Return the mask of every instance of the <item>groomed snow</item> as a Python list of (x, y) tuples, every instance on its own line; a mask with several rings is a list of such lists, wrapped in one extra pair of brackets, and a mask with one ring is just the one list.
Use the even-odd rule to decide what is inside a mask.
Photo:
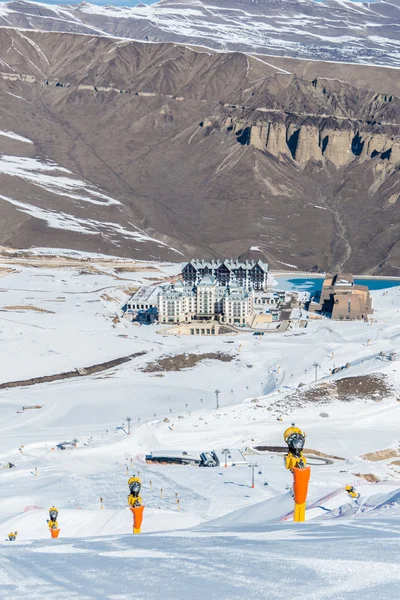
[[(284, 398), (301, 383), (311, 386), (315, 375), (314, 362), (319, 362), (318, 379), (328, 382), (339, 377), (379, 373), (386, 375), (396, 389), (400, 384), (399, 362), (383, 361), (379, 353), (400, 350), (400, 287), (372, 292), (375, 312), (373, 325), (362, 322), (309, 322), (308, 328), (264, 335), (261, 340), (250, 333), (213, 338), (165, 335), (166, 326), (136, 326), (124, 318), (114, 322), (132, 287), (154, 283), (179, 272), (180, 265), (135, 263), (136, 271), (115, 271), (111, 263), (84, 256), (80, 266), (50, 266), (43, 256), (43, 266), (24, 266), (24, 259), (0, 258), (0, 357), (2, 369), (0, 382), (58, 373), (138, 352), (147, 353), (108, 371), (84, 377), (31, 386), (1, 390), (0, 463), (12, 462), (16, 468), (0, 471), (0, 526), (3, 540), (11, 530), (18, 530), (17, 542), (0, 541), (0, 597), (18, 599), (118, 600), (167, 598), (278, 599), (290, 589), (306, 600), (341, 600), (352, 594), (367, 600), (396, 597), (400, 577), (395, 558), (399, 549), (400, 484), (394, 458), (371, 462), (362, 458), (363, 453), (399, 445), (400, 409), (396, 391), (380, 402), (360, 398), (343, 403), (333, 400), (324, 405), (285, 406)], [(283, 445), (282, 432), (294, 421), (307, 432), (307, 446), (335, 457), (329, 461), (310, 459), (312, 472), (306, 525), (291, 523), (291, 476), (282, 465), (282, 455), (252, 451), (254, 445)], [(145, 464), (144, 456), (152, 450), (199, 451), (226, 448), (243, 450), (248, 464), (256, 463), (255, 489), (251, 489), (251, 471), (247, 466), (207, 469), (193, 467)], [(232, 353), (233, 361), (204, 360), (192, 369), (143, 372), (143, 367), (169, 354)], [(127, 474), (139, 473), (143, 483), (142, 495), (146, 508), (141, 536), (131, 535), (132, 517), (126, 506)], [(60, 539), (51, 541), (46, 525), (47, 511), (54, 503), (59, 509)], [(343, 488), (349, 482), (362, 494), (359, 503), (350, 500)], [(57, 450), (56, 443), (78, 438), (76, 449)], [(330, 377), (330, 368), (347, 363), (351, 365), (344, 373)], [(130, 437), (115, 427), (125, 425), (127, 416), (132, 417)], [(359, 474), (373, 473), (381, 482), (368, 484)], [(215, 405), (215, 390), (220, 389), (218, 410)], [(22, 405), (43, 407), (22, 411)], [(31, 306), (50, 312), (34, 312)]]

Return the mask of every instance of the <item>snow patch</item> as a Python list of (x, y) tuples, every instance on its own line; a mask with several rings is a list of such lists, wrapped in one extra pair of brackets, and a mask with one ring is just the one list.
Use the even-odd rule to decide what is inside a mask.
[(30, 144), (34, 143), (29, 139), (20, 135), (14, 133), (9, 131), (0, 131), (0, 136), (8, 137), (9, 138), (22, 142)]
[(69, 197), (75, 200), (102, 206), (120, 205), (120, 202), (98, 191), (95, 187), (85, 181), (74, 178), (72, 172), (67, 169), (60, 166), (53, 162), (43, 162), (37, 158), (2, 155), (0, 158), (0, 173), (6, 175), (19, 177), (42, 188), (51, 193), (58, 195)]

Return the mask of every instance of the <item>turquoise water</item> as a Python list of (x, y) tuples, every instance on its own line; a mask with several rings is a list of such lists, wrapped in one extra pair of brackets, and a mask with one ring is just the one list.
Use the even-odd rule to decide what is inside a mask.
[[(291, 291), (295, 290), (312, 292), (313, 291), (321, 291), (324, 278), (322, 277), (312, 277), (280, 276), (274, 274), (274, 278), (278, 281), (278, 286), (275, 288), (287, 291)], [(370, 290), (380, 290), (398, 286), (400, 286), (400, 279), (368, 279), (360, 277), (362, 278), (355, 278), (355, 283), (358, 284), (368, 286)]]

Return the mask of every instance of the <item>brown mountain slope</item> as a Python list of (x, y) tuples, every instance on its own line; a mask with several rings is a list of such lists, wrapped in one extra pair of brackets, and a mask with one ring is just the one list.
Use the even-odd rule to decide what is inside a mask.
[[(174, 260), (192, 256), (237, 256), (257, 247), (257, 254), (279, 268), (285, 263), (304, 268), (318, 267), (397, 274), (400, 256), (398, 207), (400, 192), (400, 146), (399, 129), (400, 101), (397, 96), (368, 89), (365, 67), (347, 72), (351, 83), (319, 77), (310, 79), (289, 72), (286, 67), (240, 53), (218, 53), (169, 44), (149, 44), (78, 35), (0, 29), (1, 130), (27, 137), (33, 144), (0, 134), (0, 163), (1, 201), (0, 244), (15, 246), (56, 246)], [(376, 68), (382, 92), (393, 85), (392, 70)]]

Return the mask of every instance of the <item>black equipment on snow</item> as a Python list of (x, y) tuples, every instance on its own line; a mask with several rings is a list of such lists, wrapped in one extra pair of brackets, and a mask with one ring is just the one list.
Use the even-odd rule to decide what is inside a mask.
[(141, 484), (140, 482), (136, 480), (137, 481), (132, 481), (129, 485), (130, 492), (134, 497), (138, 497), (140, 493), (141, 489)]
[(296, 457), (300, 457), (305, 444), (305, 437), (300, 433), (295, 432), (288, 436), (286, 442), (288, 446), (289, 451)]

